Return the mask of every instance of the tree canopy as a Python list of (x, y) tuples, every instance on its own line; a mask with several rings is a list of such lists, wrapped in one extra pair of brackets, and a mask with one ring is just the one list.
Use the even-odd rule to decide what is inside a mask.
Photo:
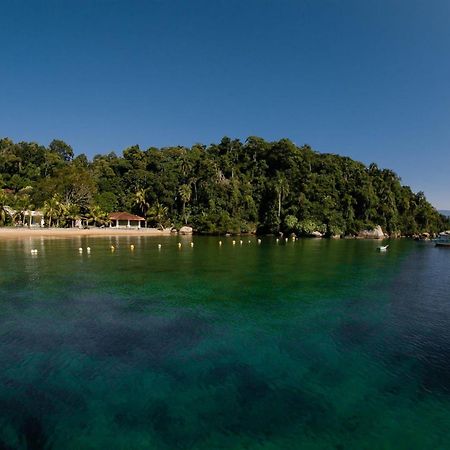
[(159, 226), (191, 224), (198, 232), (212, 233), (239, 232), (277, 233), (281, 231), (307, 234), (316, 230), (331, 235), (348, 235), (379, 225), (390, 234), (412, 235), (423, 232), (437, 232), (450, 227), (448, 219), (438, 213), (421, 192), (415, 193), (391, 170), (379, 168), (375, 163), (369, 166), (340, 155), (318, 153), (306, 145), (299, 147), (286, 138), (272, 143), (251, 135), (245, 142), (225, 137), (217, 144), (142, 149), (137, 145), (124, 149), (121, 157), (113, 153), (94, 156), (91, 162), (84, 154), (75, 156), (71, 146), (60, 140), (53, 140), (48, 147), (30, 142), (15, 143), (8, 138), (0, 139), (0, 222), (8, 223), (7, 205), (19, 211), (33, 208), (45, 210), (48, 224), (70, 227), (78, 217), (96, 224), (106, 223), (106, 213), (119, 210), (130, 211), (146, 217), (149, 223)]

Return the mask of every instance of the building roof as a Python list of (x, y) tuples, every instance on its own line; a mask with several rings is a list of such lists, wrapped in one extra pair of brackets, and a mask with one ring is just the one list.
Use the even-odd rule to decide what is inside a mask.
[(23, 212), (25, 216), (29, 216), (31, 213), (31, 216), (44, 216), (44, 215), (43, 211), (37, 210), (27, 210)]
[(145, 220), (144, 218), (139, 216), (135, 215), (125, 212), (112, 212), (114, 213), (110, 213), (109, 218), (111, 220), (122, 220), (129, 221), (127, 220), (134, 221), (140, 221)]

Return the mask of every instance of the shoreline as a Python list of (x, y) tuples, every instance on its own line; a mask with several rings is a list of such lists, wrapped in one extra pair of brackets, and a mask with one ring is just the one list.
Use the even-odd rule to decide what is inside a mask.
[(160, 230), (153, 228), (129, 229), (101, 228), (80, 229), (74, 228), (28, 228), (0, 227), (0, 240), (6, 238), (18, 238), (41, 237), (58, 237), (62, 238), (69, 237), (92, 236), (98, 237), (127, 236), (169, 236), (174, 234), (170, 229)]
[[(176, 236), (180, 235), (185, 237), (195, 235), (197, 233), (187, 234), (176, 232), (172, 232), (170, 228), (162, 230), (154, 228), (129, 229), (112, 227), (83, 229), (75, 228), (42, 228), (38, 227), (34, 228), (22, 227), (0, 227), (0, 241), (4, 239), (14, 239), (38, 237), (66, 238), (81, 237), (118, 237), (122, 236), (135, 237), (159, 237)], [(363, 236), (328, 236), (330, 237), (305, 236), (297, 237), (297, 239), (332, 240), (394, 240), (407, 238), (424, 241), (431, 239), (418, 236), (388, 236), (384, 235), (383, 237)], [(251, 233), (229, 234), (215, 234), (201, 233), (196, 235), (225, 237), (238, 236), (250, 236), (277, 237), (273, 234), (259, 235)]]

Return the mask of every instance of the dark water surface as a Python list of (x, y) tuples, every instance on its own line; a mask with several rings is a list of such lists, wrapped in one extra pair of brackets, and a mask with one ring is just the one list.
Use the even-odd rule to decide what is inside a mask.
[[(310, 240), (277, 244), (267, 237), (259, 247), (254, 239), (234, 248), (229, 237), (219, 249), (217, 238), (194, 238), (194, 249), (185, 241), (180, 251), (177, 247), (178, 238), (112, 238), (0, 240), (0, 449), (210, 449), (450, 449), (450, 251), (411, 241), (393, 241), (387, 254), (376, 253), (377, 242)], [(91, 246), (91, 254), (78, 254), (78, 247)], [(40, 250), (37, 256), (30, 255), (31, 247)], [(111, 242), (118, 248), (111, 253)]]

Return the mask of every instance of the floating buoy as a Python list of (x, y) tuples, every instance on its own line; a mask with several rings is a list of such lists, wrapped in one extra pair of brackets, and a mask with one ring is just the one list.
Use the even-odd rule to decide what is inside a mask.
[(91, 252), (91, 248), (89, 247), (86, 248), (87, 253), (90, 253)]
[(288, 238), (285, 238), (285, 242), (288, 242)]
[(279, 242), (279, 238), (276, 238), (276, 243), (278, 243)]
[(242, 239), (241, 241), (240, 239), (240, 245), (244, 244), (243, 243)]
[(190, 244), (191, 247), (194, 247), (194, 243), (192, 241)]
[(261, 239), (259, 239), (257, 240), (258, 244), (261, 244)]
[(110, 248), (113, 253), (115, 251), (115, 247), (111, 245)]
[(232, 242), (233, 247), (235, 245), (236, 243), (236, 242), (234, 239)]
[(222, 241), (219, 241), (219, 246), (222, 246)]
[(80, 254), (83, 253), (83, 249), (80, 247), (78, 250)]
[(130, 246), (130, 250), (133, 251), (135, 247), (132, 243)]
[(251, 241), (249, 239), (248, 243), (251, 244)]
[(162, 245), (160, 244), (158, 244), (158, 249), (161, 249), (162, 247)]
[(38, 252), (38, 250), (36, 249), (31, 249), (31, 253), (32, 255), (36, 255)]
[(182, 246), (181, 242), (178, 242), (178, 248), (181, 248)]

